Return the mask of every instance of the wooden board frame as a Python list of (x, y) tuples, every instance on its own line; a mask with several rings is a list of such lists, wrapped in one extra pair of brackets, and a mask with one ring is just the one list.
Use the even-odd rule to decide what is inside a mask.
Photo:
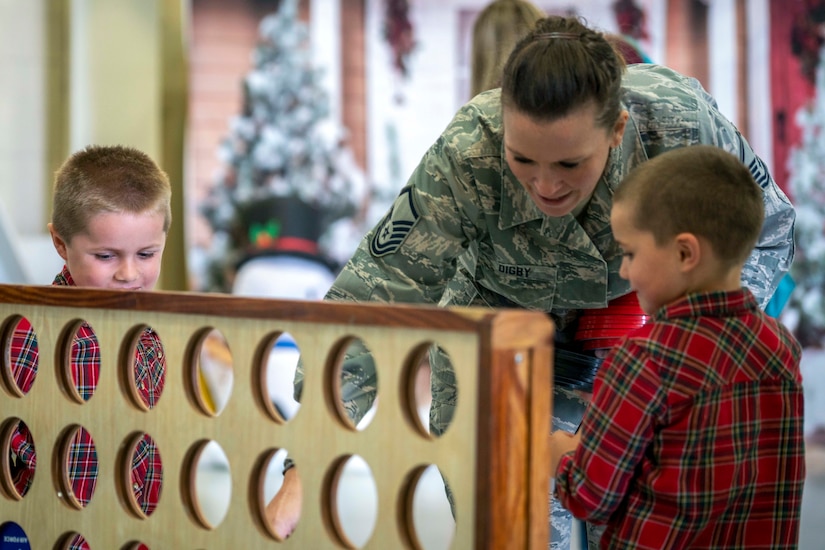
[[(0, 333), (8, 333), (8, 324), (22, 316), (29, 320), (37, 333), (40, 358), (39, 374), (30, 392), (22, 398), (7, 389), (0, 398), (1, 422), (21, 418), (34, 434), (38, 465), (33, 486), (21, 500), (0, 496), (0, 517), (24, 527), (33, 548), (57, 548), (68, 532), (80, 532), (94, 549), (130, 548), (139, 540), (153, 550), (169, 548), (334, 548), (347, 546), (330, 517), (330, 500), (324, 492), (331, 468), (344, 457), (358, 454), (371, 466), (380, 504), (375, 529), (363, 548), (415, 548), (408, 512), (409, 486), (425, 465), (435, 464), (452, 486), (457, 514), (452, 548), (547, 548), (550, 470), (547, 458), (552, 406), (553, 324), (545, 314), (527, 311), (254, 299), (194, 293), (128, 292), (44, 286), (0, 285)], [(444, 347), (453, 362), (459, 390), (455, 417), (443, 437), (431, 438), (417, 431), (410, 417), (407, 365), (414, 351), (431, 342)], [(340, 368), (340, 344), (353, 336), (364, 340), (376, 359), (380, 403), (372, 423), (363, 431), (353, 430), (336, 412), (324, 382), (330, 369)], [(282, 331), (290, 333), (299, 344), (307, 373), (300, 412), (286, 424), (275, 421), (260, 400), (260, 346)], [(301, 520), (293, 536), (282, 542), (274, 540), (260, 518), (259, 466), (278, 448), (287, 448), (300, 467), (304, 498)], [(228, 404), (217, 417), (204, 414), (192, 392), (189, 345), (207, 326), (219, 329), (227, 339), (234, 361), (234, 383)], [(78, 511), (60, 498), (53, 465), (62, 432), (77, 424), (94, 435), (101, 471), (95, 496), (86, 508)], [(193, 474), (189, 462), (207, 440), (218, 441), (228, 457), (232, 474), (232, 490), (227, 515), (215, 529), (204, 528), (192, 511), (187, 495)], [(156, 510), (148, 519), (129, 511), (118, 472), (123, 450), (140, 433), (149, 433), (160, 449), (164, 467), (163, 494)], [(138, 406), (123, 385), (121, 359), (140, 326), (151, 326), (160, 335), (167, 361), (166, 385), (159, 404), (149, 412)], [(81, 405), (61, 386), (59, 375), (65, 329), (82, 319), (94, 329), (101, 348), (101, 378), (94, 397)], [(8, 368), (7, 340), (3, 340), (3, 369)]]

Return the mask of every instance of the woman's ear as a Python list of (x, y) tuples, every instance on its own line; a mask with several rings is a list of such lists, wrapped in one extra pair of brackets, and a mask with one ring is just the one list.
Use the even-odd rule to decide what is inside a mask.
[(680, 264), (682, 272), (686, 273), (695, 269), (701, 260), (702, 249), (699, 240), (696, 235), (689, 233), (681, 233), (676, 236), (675, 239)]
[(54, 247), (61, 258), (65, 261), (67, 261), (67, 245), (65, 241), (58, 235), (54, 228), (52, 223), (48, 223), (47, 226), (53, 242)]
[(611, 134), (611, 141), (610, 146), (614, 148), (619, 146), (622, 141), (624, 132), (629, 116), (628, 110), (624, 110), (620, 113), (619, 117), (613, 127)]

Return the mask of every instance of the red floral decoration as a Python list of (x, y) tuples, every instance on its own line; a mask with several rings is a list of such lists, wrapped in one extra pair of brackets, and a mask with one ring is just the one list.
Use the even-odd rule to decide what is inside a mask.
[(825, 41), (825, 0), (806, 0), (806, 9), (795, 17), (791, 29), (791, 50), (794, 55), (799, 58), (802, 73), (811, 83), (815, 85), (816, 69), (819, 64), (820, 56), (820, 51)]
[(409, 55), (415, 46), (414, 32), (409, 17), (409, 0), (385, 0), (384, 37), (393, 50), (393, 65), (405, 78), (409, 71), (407, 63)]
[(619, 33), (637, 40), (643, 40), (648, 38), (648, 33), (646, 27), (646, 18), (644, 10), (632, 0), (616, 0), (612, 5), (613, 10), (619, 27)]

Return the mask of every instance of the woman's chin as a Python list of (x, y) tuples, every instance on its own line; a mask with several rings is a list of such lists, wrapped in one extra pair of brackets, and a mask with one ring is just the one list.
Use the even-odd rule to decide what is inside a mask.
[(556, 200), (550, 200), (538, 197), (535, 197), (535, 201), (539, 209), (546, 215), (552, 217), (562, 217), (571, 213), (574, 209), (576, 205), (574, 201), (569, 196)]

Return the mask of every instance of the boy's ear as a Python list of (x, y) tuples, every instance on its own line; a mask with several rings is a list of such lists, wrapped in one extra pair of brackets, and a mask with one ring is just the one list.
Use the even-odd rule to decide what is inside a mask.
[(65, 261), (67, 261), (67, 245), (65, 241), (60, 237), (54, 229), (52, 223), (48, 223), (47, 226), (53, 242), (54, 247), (61, 258)]
[(680, 233), (675, 238), (676, 245), (682, 272), (689, 272), (696, 268), (700, 261), (702, 252), (699, 240), (693, 233)]

